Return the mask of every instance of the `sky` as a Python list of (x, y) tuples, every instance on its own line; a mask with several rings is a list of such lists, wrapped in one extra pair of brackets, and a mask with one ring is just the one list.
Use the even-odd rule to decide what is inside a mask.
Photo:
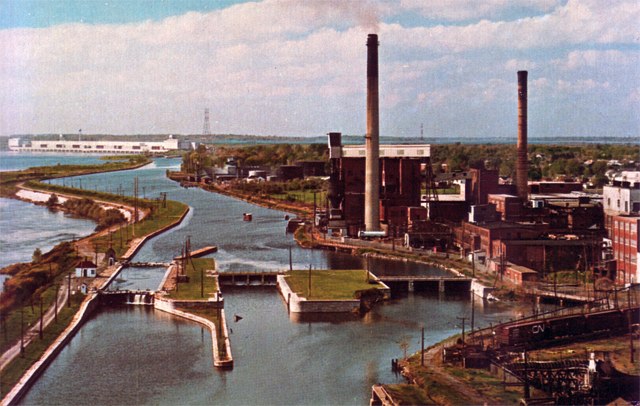
[(56, 0), (0, 0), (0, 135), (54, 133), (115, 134), (202, 134), (205, 108), (210, 110), (210, 129), (213, 134), (317, 136), (333, 131), (356, 135), (366, 132), (366, 40), (369, 33), (379, 34), (380, 94), (380, 132), (382, 136), (420, 137), (422, 125), (424, 137), (444, 141), (447, 137), (516, 139), (517, 127), (517, 70), (529, 71), (529, 134), (530, 138), (594, 137), (640, 137), (640, 2), (636, 0), (305, 0), (223, 1), (185, 0)]

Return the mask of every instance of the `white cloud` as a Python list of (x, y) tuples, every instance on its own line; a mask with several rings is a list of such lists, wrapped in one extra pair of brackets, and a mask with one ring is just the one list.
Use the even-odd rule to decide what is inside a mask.
[[(476, 2), (369, 2), (269, 0), (258, 3), (245, 3), (207, 14), (189, 13), (155, 22), (117, 25), (66, 24), (42, 29), (9, 29), (0, 32), (0, 133), (43, 132), (75, 132), (80, 127), (89, 132), (142, 133), (156, 132), (177, 133), (197, 132), (202, 126), (202, 109), (210, 106), (216, 132), (298, 135), (319, 134), (337, 128), (349, 133), (364, 133), (366, 35), (377, 25), (380, 35), (381, 108), (387, 133), (400, 134), (413, 132), (427, 108), (430, 121), (439, 121), (438, 131), (473, 134), (480, 119), (490, 122), (498, 134), (513, 127), (500, 111), (515, 100), (515, 70), (529, 69), (533, 101), (537, 97), (560, 97), (568, 91), (590, 96), (602, 93), (630, 104), (634, 97), (622, 82), (638, 79), (639, 51), (627, 49), (638, 44), (639, 5), (635, 1), (607, 4), (594, 0), (560, 2), (540, 0)], [(474, 20), (464, 25), (403, 26), (399, 17), (408, 10), (431, 11), (430, 15), (451, 20)], [(496, 19), (516, 7), (530, 11), (529, 17), (506, 21)], [(619, 105), (621, 111), (634, 112), (634, 106)]]
[(486, 18), (492, 19), (503, 16), (507, 12), (520, 9), (523, 9), (540, 12), (548, 12), (563, 2), (559, 0), (486, 0), (482, 1), (468, 0), (432, 0), (428, 1), (420, 0), (400, 0), (401, 7), (411, 10), (415, 10), (427, 18), (436, 20), (459, 21)]

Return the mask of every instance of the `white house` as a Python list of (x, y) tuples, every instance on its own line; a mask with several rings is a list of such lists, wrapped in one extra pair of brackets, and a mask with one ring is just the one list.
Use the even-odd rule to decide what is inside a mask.
[(76, 266), (75, 271), (75, 277), (97, 277), (97, 265), (90, 261), (85, 259)]

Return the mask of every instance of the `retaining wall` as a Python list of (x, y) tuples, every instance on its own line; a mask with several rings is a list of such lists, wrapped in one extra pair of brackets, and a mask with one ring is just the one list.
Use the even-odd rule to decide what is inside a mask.
[(99, 306), (99, 302), (97, 293), (91, 293), (82, 303), (79, 310), (73, 318), (69, 326), (56, 339), (47, 349), (39, 359), (27, 371), (2, 401), (2, 405), (10, 405), (17, 404), (53, 360), (62, 350), (93, 312)]
[(296, 313), (338, 313), (358, 311), (360, 308), (360, 300), (356, 299), (348, 300), (308, 300), (299, 296), (291, 290), (283, 275), (278, 275), (277, 280), (279, 290), (288, 308), (289, 312)]
[(223, 308), (220, 309), (221, 321), (221, 331), (223, 335), (226, 353), (225, 357), (221, 356), (219, 350), (215, 323), (207, 319), (175, 308), (176, 302), (172, 300), (161, 298), (156, 298), (154, 305), (155, 309), (169, 313), (198, 323), (209, 328), (212, 336), (212, 353), (214, 366), (222, 368), (229, 368), (233, 367), (233, 359), (231, 351), (231, 347), (227, 329), (225, 313)]

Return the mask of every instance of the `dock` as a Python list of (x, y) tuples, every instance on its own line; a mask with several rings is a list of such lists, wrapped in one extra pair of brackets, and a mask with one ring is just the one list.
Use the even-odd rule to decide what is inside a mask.
[[(218, 248), (217, 246), (207, 246), (191, 252), (188, 257), (194, 258), (198, 258), (208, 254), (211, 253), (217, 252)], [(173, 258), (175, 259), (173, 260), (181, 260), (185, 258), (182, 256), (178, 256)]]
[(458, 292), (468, 292), (471, 290), (472, 278), (463, 277), (447, 276), (386, 276), (377, 276), (376, 279), (386, 284), (393, 290), (400, 290), (413, 292), (428, 291), (447, 292), (451, 291)]

